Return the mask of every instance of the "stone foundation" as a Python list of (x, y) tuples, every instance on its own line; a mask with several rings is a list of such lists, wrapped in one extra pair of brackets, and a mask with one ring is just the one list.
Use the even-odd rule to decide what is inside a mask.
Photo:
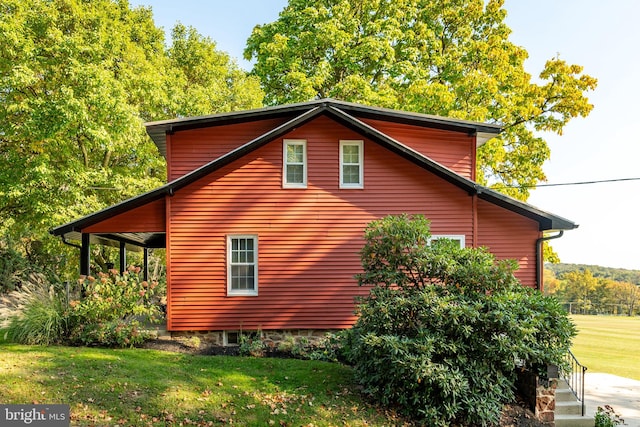
[(268, 347), (275, 348), (281, 343), (286, 340), (293, 340), (297, 343), (312, 343), (320, 340), (328, 333), (338, 331), (332, 330), (319, 330), (297, 329), (295, 330), (277, 330), (241, 331), (189, 331), (169, 332), (171, 339), (182, 342), (197, 341), (206, 346), (227, 346), (236, 345), (236, 343), (229, 343), (228, 339), (231, 334), (245, 334), (254, 336), (258, 335), (261, 339)]
[(518, 391), (538, 419), (550, 427), (555, 427), (555, 392), (557, 385), (557, 379), (545, 379), (541, 378), (529, 371), (522, 371), (518, 373)]

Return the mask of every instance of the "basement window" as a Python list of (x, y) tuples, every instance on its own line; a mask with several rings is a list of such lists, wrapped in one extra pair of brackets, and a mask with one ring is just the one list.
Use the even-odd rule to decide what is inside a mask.
[(235, 331), (224, 331), (223, 336), (223, 345), (226, 346), (234, 346), (239, 344), (239, 336), (240, 336), (239, 332)]

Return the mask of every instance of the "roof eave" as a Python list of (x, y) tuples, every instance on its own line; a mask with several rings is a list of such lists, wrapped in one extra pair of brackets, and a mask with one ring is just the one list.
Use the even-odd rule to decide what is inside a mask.
[(178, 131), (214, 126), (218, 124), (228, 124), (280, 117), (289, 117), (315, 108), (319, 106), (328, 107), (333, 106), (358, 117), (364, 117), (422, 126), (427, 126), (439, 129), (466, 133), (477, 137), (478, 146), (502, 132), (502, 125), (484, 123), (425, 114), (394, 110), (329, 99), (321, 99), (306, 102), (234, 112), (230, 112), (194, 117), (165, 120), (145, 123), (147, 132), (163, 156), (166, 156), (166, 135)]

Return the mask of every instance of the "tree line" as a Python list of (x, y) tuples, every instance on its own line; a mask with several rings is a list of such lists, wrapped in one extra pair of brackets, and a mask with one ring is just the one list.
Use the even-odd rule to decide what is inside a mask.
[[(154, 23), (151, 7), (131, 7), (127, 0), (0, 0), (0, 253), (12, 259), (4, 261), (0, 277), (14, 278), (35, 269), (51, 276), (69, 277), (77, 272), (77, 251), (50, 237), (49, 229), (161, 185), (166, 179), (166, 165), (145, 132), (143, 122), (247, 109), (327, 97), (371, 105), (501, 124), (505, 131), (478, 150), (478, 181), (526, 201), (530, 187), (546, 179), (541, 165), (550, 157), (548, 145), (539, 132), (560, 132), (573, 117), (586, 117), (593, 107), (586, 95), (596, 87), (596, 79), (584, 73), (581, 66), (551, 57), (535, 79), (525, 69), (526, 49), (511, 42), (503, 0), (416, 0), (399, 2), (386, 0), (291, 0), (274, 22), (256, 25), (243, 54), (255, 64), (251, 71), (240, 69), (235, 60), (217, 49), (216, 42), (179, 23), (173, 28), (170, 42)], [(95, 247), (94, 259), (108, 258), (104, 248)]]
[[(547, 264), (545, 271), (545, 293), (555, 296), (571, 314), (608, 314), (634, 316), (640, 312), (640, 286), (637, 282), (629, 281), (639, 277), (640, 271), (616, 269), (594, 266), (572, 265), (559, 265)], [(622, 278), (622, 280), (613, 279), (612, 277)], [(593, 271), (590, 267), (595, 267)]]

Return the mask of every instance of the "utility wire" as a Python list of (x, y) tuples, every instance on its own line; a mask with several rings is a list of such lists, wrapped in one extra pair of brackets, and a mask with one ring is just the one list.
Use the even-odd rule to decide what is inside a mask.
[(563, 183), (549, 184), (527, 185), (523, 186), (519, 185), (499, 185), (494, 188), (534, 188), (549, 187), (566, 186), (583, 185), (605, 183), (617, 182), (634, 181), (640, 181), (640, 176), (635, 178), (624, 178), (601, 180), (585, 181), (577, 182)]

